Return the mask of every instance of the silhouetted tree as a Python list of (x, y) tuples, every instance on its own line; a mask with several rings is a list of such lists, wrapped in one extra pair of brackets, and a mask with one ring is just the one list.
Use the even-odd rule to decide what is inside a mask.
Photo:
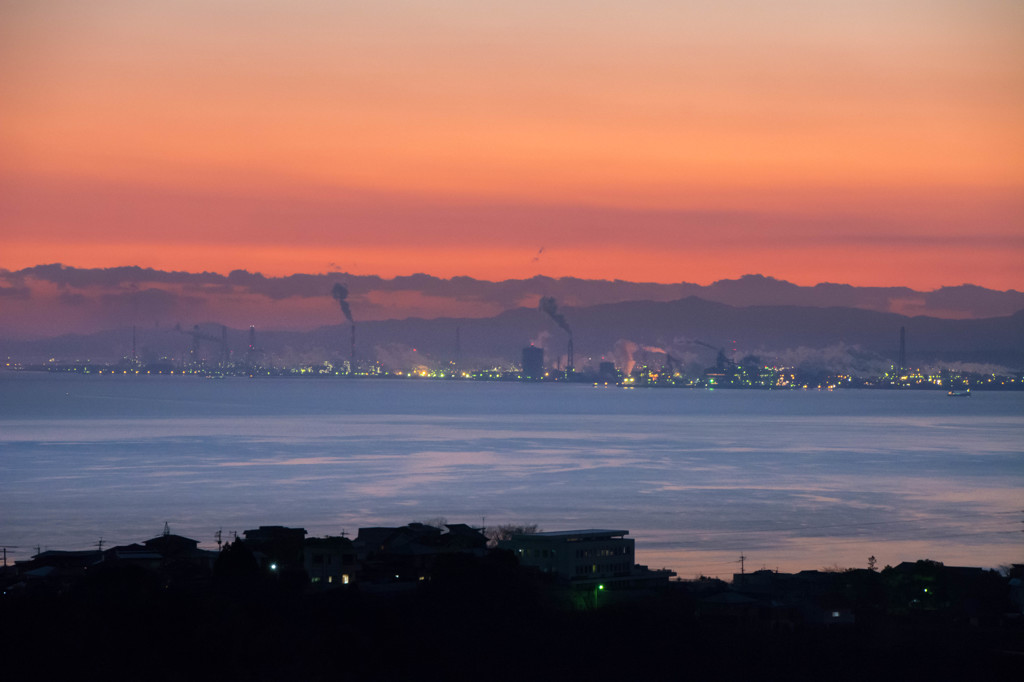
[(249, 583), (257, 581), (261, 576), (259, 565), (253, 554), (241, 538), (237, 538), (233, 543), (228, 543), (221, 552), (214, 565), (214, 575), (218, 582), (225, 583)]
[(423, 525), (443, 530), (447, 526), (448, 522), (447, 518), (442, 516), (438, 516), (419, 522)]
[(511, 539), (512, 535), (531, 534), (541, 532), (537, 524), (520, 525), (518, 524), (504, 524), (497, 526), (486, 528), (484, 533), (488, 540), (488, 547), (495, 547), (499, 541)]

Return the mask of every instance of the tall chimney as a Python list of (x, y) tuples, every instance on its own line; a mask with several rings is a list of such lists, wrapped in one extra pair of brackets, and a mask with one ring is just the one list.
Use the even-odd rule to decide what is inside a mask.
[(905, 327), (901, 326), (899, 334), (899, 345), (898, 364), (898, 368), (901, 372), (906, 366), (906, 343), (905, 345), (906, 338)]

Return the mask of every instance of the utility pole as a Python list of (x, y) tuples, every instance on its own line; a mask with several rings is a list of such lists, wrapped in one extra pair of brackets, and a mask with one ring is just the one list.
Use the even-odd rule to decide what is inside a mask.
[(741, 555), (739, 559), (739, 563), (741, 563), (741, 576), (745, 575), (745, 558), (746, 558), (741, 552)]
[(461, 362), (461, 330), (459, 326), (456, 326), (455, 333), (455, 357), (453, 365), (455, 370), (458, 370)]

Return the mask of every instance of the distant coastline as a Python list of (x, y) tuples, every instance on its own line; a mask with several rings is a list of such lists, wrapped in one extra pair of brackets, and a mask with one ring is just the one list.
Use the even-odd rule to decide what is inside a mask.
[(176, 369), (167, 362), (152, 366), (96, 364), (59, 364), (23, 365), (9, 362), (2, 370), (12, 372), (37, 372), (87, 375), (100, 377), (159, 376), (185, 376), (208, 379), (220, 379), (228, 377), (257, 379), (294, 378), (313, 380), (340, 380), (473, 381), (560, 384), (579, 384), (629, 389), (644, 388), (667, 388), (717, 390), (758, 390), (771, 391), (856, 389), (945, 391), (951, 395), (969, 395), (971, 391), (1024, 391), (1024, 380), (1021, 373), (999, 375), (949, 371), (930, 374), (915, 369), (900, 373), (890, 372), (880, 376), (853, 376), (849, 374), (824, 374), (802, 375), (789, 368), (758, 368), (745, 372), (738, 366), (732, 375), (714, 373), (710, 376), (696, 377), (666, 375), (661, 368), (642, 367), (633, 375), (625, 377), (618, 370), (599, 373), (585, 371), (569, 373), (551, 370), (541, 377), (526, 376), (520, 369), (443, 371), (409, 369), (392, 371), (381, 368), (352, 372), (319, 366), (252, 368), (241, 367)]

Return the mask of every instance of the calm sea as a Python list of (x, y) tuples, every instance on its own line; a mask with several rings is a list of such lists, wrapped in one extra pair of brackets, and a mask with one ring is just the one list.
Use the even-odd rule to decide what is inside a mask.
[(112, 377), (0, 372), (0, 544), (8, 546), (8, 559), (27, 559), (36, 549), (81, 549), (143, 541), (169, 528), (213, 549), (219, 528), (226, 537), (260, 525), (301, 526), (312, 535), (355, 534), (359, 527), (441, 519), (472, 524), (535, 523), (545, 530), (609, 528), (629, 530), (642, 564), (675, 569), (681, 577), (730, 576), (741, 567), (789, 570), (866, 566), (870, 555), (882, 566), (926, 557), (955, 565), (997, 566), (1024, 560), (1024, 393), (977, 393), (969, 398), (949, 398), (943, 392), (629, 390), (581, 385), (291, 379), (203, 379), (191, 377)]

